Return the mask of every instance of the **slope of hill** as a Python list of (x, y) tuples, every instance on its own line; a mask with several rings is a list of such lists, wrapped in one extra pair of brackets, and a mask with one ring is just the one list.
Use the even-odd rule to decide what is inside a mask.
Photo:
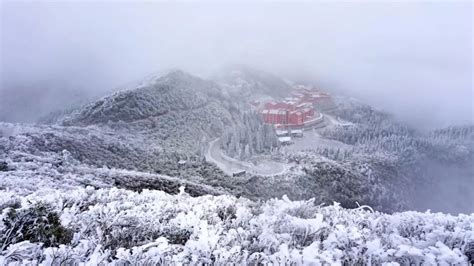
[[(208, 106), (212, 103), (217, 101), (221, 102), (225, 100), (216, 84), (190, 75), (181, 71), (172, 71), (166, 75), (150, 80), (148, 84), (143, 84), (139, 87), (128, 90), (120, 91), (90, 104), (65, 119), (62, 124), (71, 125), (87, 125), (121, 121), (126, 122), (130, 122), (164, 115), (170, 112), (175, 112), (190, 111)], [(226, 121), (228, 124), (232, 121)]]
[(339, 105), (339, 109), (334, 113), (339, 117), (352, 122), (355, 126), (347, 127), (338, 126), (321, 130), (320, 134), (325, 137), (342, 142), (349, 145), (350, 149), (326, 149), (315, 151), (319, 154), (344, 164), (360, 165), (362, 169), (366, 169), (364, 174), (369, 178), (382, 180), (392, 192), (398, 190), (407, 204), (403, 209), (421, 209), (434, 208), (439, 211), (454, 212), (473, 212), (474, 191), (464, 186), (474, 177), (474, 169), (472, 165), (474, 158), (474, 125), (451, 127), (426, 133), (417, 131), (403, 124), (398, 123), (388, 114), (375, 110), (369, 106), (354, 102), (347, 102)]
[[(384, 264), (462, 265), (467, 263), (474, 239), (474, 216), (408, 212), (389, 215), (375, 212), (364, 206), (353, 210), (344, 209), (336, 204), (325, 207), (315, 205), (314, 200), (302, 201), (291, 201), (285, 197), (264, 202), (255, 202), (227, 195), (192, 197), (183, 191), (174, 196), (161, 191), (144, 190), (140, 193), (115, 188), (97, 189), (88, 187), (64, 190), (41, 189), (24, 197), (8, 191), (0, 191), (0, 202), (3, 224), (0, 228), (0, 240), (4, 248), (0, 253), (0, 264), (17, 263), (58, 265), (62, 263), (99, 265), (110, 264), (229, 264), (237, 263), (248, 264)], [(14, 230), (18, 226), (29, 231)]]
[[(165, 75), (151, 78), (132, 89), (115, 93), (78, 109), (55, 116), (56, 124), (18, 124), (0, 123), (0, 264), (15, 263), (46, 264), (76, 263), (97, 264), (247, 263), (254, 264), (357, 263), (361, 264), (393, 262), (403, 264), (463, 264), (474, 251), (474, 215), (454, 215), (411, 212), (392, 213), (412, 207), (410, 193), (440, 169), (421, 171), (426, 159), (449, 164), (456, 169), (466, 169), (474, 155), (473, 127), (451, 128), (423, 135), (393, 121), (390, 117), (367, 106), (341, 104), (334, 114), (352, 123), (350, 127), (334, 126), (313, 133), (345, 143), (334, 148), (311, 147), (298, 151), (279, 149), (273, 129), (263, 124), (257, 115), (246, 113), (248, 97), (260, 94), (275, 97), (287, 87), (281, 81), (256, 73), (247, 73), (227, 84), (203, 80), (180, 71), (174, 71)], [(244, 159), (272, 149), (271, 159), (278, 159), (279, 163), (292, 162), (287, 172), (273, 176), (260, 176), (249, 173), (234, 177), (228, 176), (215, 165), (205, 161), (204, 149), (208, 142), (219, 137), (225, 140), (220, 147)], [(237, 90), (232, 93), (227, 86)]]
[[(118, 92), (76, 110), (56, 116), (56, 125), (38, 125), (4, 124), (0, 125), (0, 130), (9, 136), (3, 142), (1, 160), (9, 160), (11, 154), (19, 154), (22, 158), (32, 154), (47, 158), (50, 153), (59, 154), (65, 150), (71, 153), (72, 157), (84, 164), (96, 167), (105, 167), (176, 176), (184, 180), (194, 181), (219, 187), (229, 187), (226, 181), (227, 176), (214, 165), (204, 161), (204, 148), (208, 141), (222, 135), (225, 129), (232, 127), (247, 127), (243, 120), (245, 116), (238, 100), (231, 100), (223, 96), (215, 83), (203, 80), (180, 71), (173, 71), (165, 75), (149, 79), (136, 88)], [(239, 194), (240, 188), (232, 187), (233, 194)], [(263, 132), (268, 137), (273, 132)], [(142, 188), (148, 188), (145, 183)]]
[[(425, 157), (413, 157), (414, 153), (445, 157), (457, 154), (456, 161), (469, 160), (473, 149), (462, 145), (462, 141), (428, 145), (432, 139), (428, 137), (416, 137), (411, 129), (393, 122), (389, 116), (360, 105), (346, 106), (343, 102), (335, 114), (353, 123), (354, 127), (344, 128), (336, 126), (320, 132), (323, 136), (346, 143), (347, 150), (310, 147), (303, 152), (285, 154), (280, 151), (273, 131), (263, 126), (257, 116), (244, 114), (247, 107), (245, 97), (230, 97), (221, 92), (221, 85), (192, 76), (180, 71), (174, 71), (161, 76), (153, 76), (133, 89), (115, 93), (59, 118), (61, 126), (3, 126), (16, 128), (17, 134), (10, 136), (4, 149), (5, 154), (19, 151), (27, 154), (58, 153), (66, 150), (81, 163), (95, 167), (106, 167), (173, 176), (186, 180), (213, 186), (220, 189), (224, 188), (233, 194), (255, 199), (266, 199), (287, 195), (294, 199), (302, 200), (312, 197), (321, 202), (340, 201), (343, 207), (354, 207), (357, 201), (361, 204), (368, 204), (377, 209), (389, 212), (404, 210), (415, 205), (412, 190), (425, 191), (431, 177), (440, 174), (424, 170), (434, 168), (424, 163)], [(273, 149), (272, 157), (280, 158), (280, 163), (297, 162), (296, 166), (276, 176), (264, 177), (248, 173), (242, 177), (230, 178), (214, 164), (205, 161), (205, 148), (209, 142), (220, 136), (223, 140), (221, 145), (227, 154), (246, 159)], [(266, 79), (260, 80), (258, 72), (250, 75), (251, 80), (264, 84)], [(465, 200), (460, 202), (460, 210), (469, 210)], [(466, 178), (471, 173), (467, 172), (461, 175)], [(460, 194), (470, 196), (470, 192)]]

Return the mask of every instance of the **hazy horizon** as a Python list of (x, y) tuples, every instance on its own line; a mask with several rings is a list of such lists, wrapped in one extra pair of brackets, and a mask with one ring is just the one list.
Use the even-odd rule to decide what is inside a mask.
[(121, 2), (23, 2), (3, 1), (2, 6), (2, 32), (0, 105), (4, 106), (2, 117), (9, 121), (32, 121), (38, 114), (107, 92), (156, 71), (172, 68), (178, 68), (206, 78), (222, 67), (231, 64), (245, 64), (283, 77), (315, 83), (328, 90), (359, 98), (369, 104), (392, 113), (399, 119), (422, 128), (442, 127), (447, 125), (472, 123), (474, 114), (472, 83), (472, 4), (468, 2), (393, 2), (387, 3), (365, 2), (267, 3), (181, 3), (159, 2), (143, 3)]

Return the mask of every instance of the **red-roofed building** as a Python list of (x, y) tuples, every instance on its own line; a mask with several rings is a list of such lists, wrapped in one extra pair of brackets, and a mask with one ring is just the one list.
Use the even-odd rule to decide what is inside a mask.
[(283, 128), (294, 127), (299, 128), (305, 125), (305, 122), (312, 123), (323, 119), (315, 110), (315, 108), (322, 109), (329, 109), (333, 104), (331, 96), (328, 94), (320, 91), (313, 87), (297, 86), (293, 92), (291, 97), (287, 97), (284, 101), (274, 102), (269, 102), (265, 103), (262, 111), (261, 111), (264, 122), (275, 125), (279, 128)]
[(288, 118), (288, 124), (290, 125), (297, 126), (301, 126), (303, 125), (304, 119), (303, 112), (299, 111), (293, 111), (289, 113)]

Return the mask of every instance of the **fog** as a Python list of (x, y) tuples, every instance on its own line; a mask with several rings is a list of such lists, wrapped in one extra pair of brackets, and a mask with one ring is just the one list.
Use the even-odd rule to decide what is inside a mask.
[(313, 82), (329, 90), (359, 98), (376, 107), (394, 113), (398, 119), (423, 128), (428, 128), (472, 122), (474, 117), (472, 82), (472, 4), (468, 2), (404, 2), (380, 3), (374, 2), (262, 3), (189, 3), (75, 2), (25, 2), (3, 1), (1, 5), (1, 65), (0, 120), (30, 122), (49, 111), (101, 95), (150, 73), (171, 68), (179, 68), (204, 77), (210, 76), (224, 66), (231, 64), (244, 64), (293, 79)]

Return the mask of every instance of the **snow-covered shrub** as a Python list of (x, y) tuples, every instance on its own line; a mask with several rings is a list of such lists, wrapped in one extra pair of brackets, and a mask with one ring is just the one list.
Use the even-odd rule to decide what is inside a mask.
[(24, 209), (20, 209), (8, 208), (3, 210), (2, 217), (2, 225), (0, 233), (0, 241), (2, 250), (9, 246), (23, 241), (38, 242), (42, 243), (44, 247), (57, 246), (61, 244), (68, 244), (72, 239), (72, 232), (61, 225), (58, 214), (48, 206), (39, 203)]
[(150, 263), (185, 264), (213, 263), (218, 264), (240, 263), (249, 264), (257, 263), (288, 264), (341, 264), (345, 263), (376, 264), (390, 263), (465, 264), (467, 260), (468, 244), (474, 241), (474, 215), (463, 215), (453, 216), (440, 213), (403, 212), (390, 215), (376, 212), (365, 206), (351, 210), (343, 208), (339, 205), (323, 206), (315, 205), (314, 200), (302, 201), (292, 201), (286, 197), (262, 202), (255, 202), (231, 196), (210, 196), (192, 197), (183, 191), (175, 196), (163, 192), (145, 190), (140, 193), (115, 188), (105, 189), (94, 189), (90, 187), (46, 194), (39, 191), (26, 197), (22, 204), (22, 208), (34, 206), (35, 202), (47, 204), (58, 213), (63, 226), (74, 232), (74, 238), (67, 244), (47, 248), (40, 242), (25, 241), (10, 245), (0, 254), (0, 262), (32, 262), (47, 265), (57, 265), (61, 262), (94, 264), (103, 263), (121, 264), (125, 263), (138, 264)]

